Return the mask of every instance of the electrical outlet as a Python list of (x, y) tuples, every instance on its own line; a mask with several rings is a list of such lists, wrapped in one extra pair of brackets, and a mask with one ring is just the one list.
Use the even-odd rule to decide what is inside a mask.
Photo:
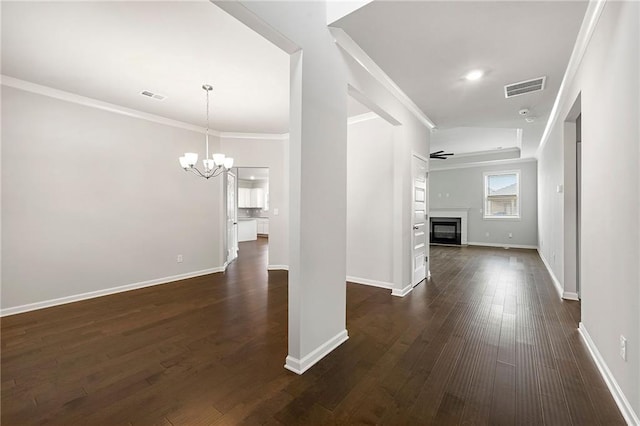
[(179, 254), (176, 259), (177, 261), (177, 263), (182, 263), (183, 261), (183, 255)]
[(508, 238), (512, 238), (513, 236), (512, 232), (509, 232), (508, 234)]
[(625, 361), (627, 360), (626, 353), (627, 346), (627, 342), (626, 338), (622, 335), (620, 335), (620, 354), (621, 358)]

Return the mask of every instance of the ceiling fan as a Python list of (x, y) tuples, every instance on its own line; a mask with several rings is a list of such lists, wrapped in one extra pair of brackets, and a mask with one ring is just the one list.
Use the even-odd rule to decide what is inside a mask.
[(439, 159), (446, 160), (449, 156), (453, 156), (455, 154), (451, 153), (446, 153), (442, 150), (431, 153), (430, 154), (430, 158), (433, 159)]

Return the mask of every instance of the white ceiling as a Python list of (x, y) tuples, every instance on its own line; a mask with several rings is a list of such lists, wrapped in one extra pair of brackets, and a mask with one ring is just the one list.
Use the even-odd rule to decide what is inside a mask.
[[(442, 130), (457, 128), (522, 128), (522, 156), (533, 156), (539, 142), (562, 79), (586, 9), (587, 1), (462, 1), (434, 2), (374, 1), (333, 24), (344, 29), (423, 111)], [(505, 99), (503, 85), (547, 75), (547, 88), (541, 92)], [(459, 139), (456, 148), (465, 152), (478, 151), (473, 134), (467, 134), (464, 140)], [(464, 76), (468, 71), (479, 68), (486, 71), (485, 77), (475, 82), (465, 81)], [(531, 116), (537, 117), (533, 124), (526, 123), (518, 113), (521, 108), (528, 108)], [(502, 140), (498, 146), (508, 147)], [(496, 131), (496, 139), (500, 139), (500, 132)]]
[[(201, 126), (205, 125), (205, 93), (200, 86), (207, 82), (214, 87), (211, 102), (212, 128), (223, 131), (265, 133), (284, 133), (288, 131), (289, 86), (289, 56), (207, 0), (182, 2), (2, 2), (2, 74), (122, 106)], [(139, 95), (142, 89), (168, 96), (163, 102)]]
[[(261, 133), (283, 133), (288, 132), (289, 56), (207, 0), (183, 2), (2, 2), (2, 74), (142, 111), (201, 126), (205, 124), (203, 82), (214, 86), (211, 102), (212, 127), (222, 131)], [(505, 148), (520, 146), (520, 139), (507, 137), (514, 134), (517, 127), (522, 129), (522, 156), (532, 156), (540, 139), (571, 51), (586, 5), (584, 1), (552, 2), (381, 2), (375, 1), (333, 24), (342, 27), (385, 71), (439, 127), (432, 139), (433, 150), (444, 149), (459, 153), (482, 151), (493, 145)], [(503, 85), (543, 75), (548, 76), (545, 92), (504, 100)], [(461, 77), (473, 67), (487, 70), (486, 77), (476, 82), (468, 82)], [(349, 98), (349, 117), (367, 112), (368, 108)], [(517, 111), (528, 107), (537, 120), (531, 124), (525, 122)], [(168, 96), (163, 102), (141, 96), (142, 89)]]

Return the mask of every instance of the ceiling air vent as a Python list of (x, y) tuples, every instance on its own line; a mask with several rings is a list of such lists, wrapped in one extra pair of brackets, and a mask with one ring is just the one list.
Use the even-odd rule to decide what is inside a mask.
[(538, 78), (529, 80), (511, 84), (504, 86), (505, 98), (509, 98), (529, 93), (543, 90), (545, 86), (546, 76)]
[(139, 93), (142, 95), (153, 99), (154, 99), (162, 101), (163, 100), (167, 97), (166, 96), (159, 94), (154, 93), (146, 90), (143, 91)]

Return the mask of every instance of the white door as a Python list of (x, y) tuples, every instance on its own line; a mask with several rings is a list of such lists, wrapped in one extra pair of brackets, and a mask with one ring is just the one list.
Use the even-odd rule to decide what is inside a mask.
[(424, 159), (414, 156), (412, 163), (412, 177), (413, 183), (412, 194), (412, 265), (413, 277), (412, 282), (414, 286), (420, 283), (426, 278), (427, 264), (427, 207), (428, 203), (427, 192), (427, 163)]
[(237, 234), (238, 230), (237, 219), (236, 181), (236, 176), (230, 172), (226, 172), (227, 179), (226, 204), (227, 207), (226, 212), (227, 244), (227, 265), (237, 258), (238, 254), (238, 238)]

